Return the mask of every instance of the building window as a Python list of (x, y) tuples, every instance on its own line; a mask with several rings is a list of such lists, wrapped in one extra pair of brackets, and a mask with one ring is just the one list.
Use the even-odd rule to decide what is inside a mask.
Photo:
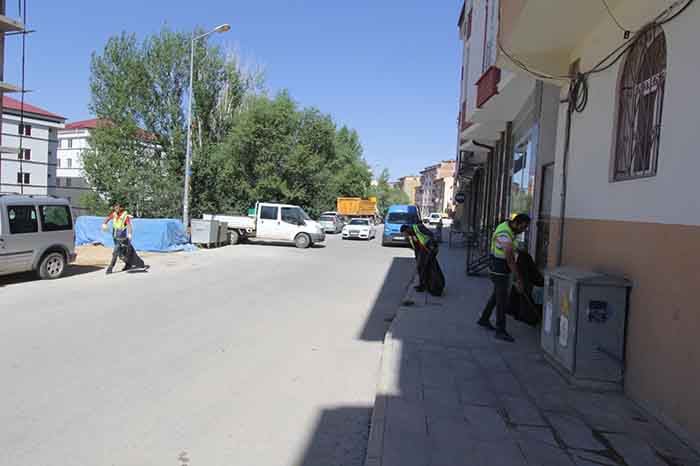
[(66, 178), (65, 181), (65, 185), (66, 187), (70, 187), (72, 186), (72, 182), (71, 178)]
[(31, 125), (28, 125), (20, 124), (18, 128), (18, 134), (27, 136), (31, 136)]
[(17, 172), (17, 183), (20, 184), (30, 184), (30, 173), (21, 172)]
[(653, 27), (642, 33), (630, 50), (623, 67), (620, 81), (617, 130), (613, 178), (615, 181), (636, 178), (654, 176), (657, 172), (667, 61), (665, 36), (661, 27)]
[(66, 147), (68, 148), (72, 148), (73, 146), (73, 140), (71, 139), (67, 139), (66, 142)]
[(66, 161), (66, 168), (72, 168), (72, 159), (70, 158), (69, 157)]
[(24, 155), (24, 160), (31, 160), (31, 149), (23, 149)]
[(57, 167), (60, 168), (61, 168), (61, 160), (59, 157), (57, 160)]

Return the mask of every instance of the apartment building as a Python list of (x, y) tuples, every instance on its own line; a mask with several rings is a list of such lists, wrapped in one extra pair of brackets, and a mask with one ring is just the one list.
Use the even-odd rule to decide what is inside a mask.
[[(420, 187), (416, 189), (416, 202), (421, 216), (426, 217), (432, 212), (447, 213), (452, 205), (452, 187), (455, 164), (455, 160), (446, 160), (426, 168), (420, 172)], [(447, 178), (449, 181), (449, 188), (445, 187)]]
[(83, 153), (90, 148), (89, 140), (92, 132), (101, 122), (97, 119), (85, 120), (67, 123), (64, 128), (58, 132), (58, 139), (56, 191), (57, 195), (70, 200), (74, 210), (78, 214), (86, 214), (88, 209), (85, 203), (84, 195), (91, 191), (83, 169)]
[(400, 178), (397, 182), (397, 187), (405, 193), (409, 198), (412, 205), (416, 204), (416, 192), (420, 185), (420, 176), (405, 176)]
[(698, 280), (695, 264), (700, 234), (700, 205), (692, 192), (700, 166), (697, 150), (697, 120), (694, 116), (700, 102), (695, 82), (700, 70), (697, 49), (700, 37), (700, 3), (689, 0), (616, 0), (605, 3), (573, 0), (467, 0), (459, 17), (459, 35), (465, 46), (458, 132), (458, 187), (466, 195), (462, 213), (476, 236), (468, 250), (470, 270), (478, 272), (486, 248), (481, 245), (497, 221), (526, 208), (536, 220), (527, 243), (541, 266), (571, 265), (624, 276), (634, 283), (630, 298), (624, 361), (625, 369), (624, 391), (697, 449), (700, 443), (700, 350), (696, 342), (700, 319), (695, 292)]
[(2, 137), (3, 151), (0, 161), (0, 191), (38, 195), (55, 194), (58, 139), (57, 138), (58, 131), (64, 127), (65, 117), (25, 102), (23, 108), (20, 101), (8, 96), (2, 96)]

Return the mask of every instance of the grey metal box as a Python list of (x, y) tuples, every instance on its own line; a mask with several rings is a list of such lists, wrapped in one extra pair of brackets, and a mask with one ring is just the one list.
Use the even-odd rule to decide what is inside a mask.
[(218, 241), (216, 241), (220, 244), (227, 244), (229, 241), (229, 239), (228, 222), (225, 222), (219, 221), (218, 237)]
[(563, 267), (545, 272), (545, 291), (543, 323), (541, 333), (541, 346), (553, 361), (575, 379), (619, 384), (623, 380), (625, 334), (628, 292), (632, 284), (626, 279), (605, 274), (569, 267)]
[(193, 244), (204, 244), (208, 245), (218, 242), (219, 234), (219, 222), (215, 220), (205, 220), (193, 219), (191, 222), (191, 240)]

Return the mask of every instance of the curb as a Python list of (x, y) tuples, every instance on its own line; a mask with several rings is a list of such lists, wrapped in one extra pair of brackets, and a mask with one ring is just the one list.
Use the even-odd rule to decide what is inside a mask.
[(413, 304), (414, 292), (412, 286), (416, 277), (412, 275), (400, 304), (398, 307), (394, 318), (384, 338), (380, 361), (379, 374), (374, 405), (370, 422), (370, 429), (364, 466), (381, 466), (383, 459), (384, 436), (386, 424), (386, 411), (391, 382), (391, 373), (386, 369), (392, 366), (394, 351), (393, 329), (403, 310), (408, 310), (407, 303)]

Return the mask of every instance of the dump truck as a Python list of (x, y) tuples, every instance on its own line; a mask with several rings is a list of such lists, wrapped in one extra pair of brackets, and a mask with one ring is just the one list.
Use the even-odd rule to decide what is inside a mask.
[(377, 204), (377, 197), (370, 197), (366, 199), (358, 197), (339, 197), (337, 200), (337, 214), (348, 217), (374, 217), (378, 215)]

